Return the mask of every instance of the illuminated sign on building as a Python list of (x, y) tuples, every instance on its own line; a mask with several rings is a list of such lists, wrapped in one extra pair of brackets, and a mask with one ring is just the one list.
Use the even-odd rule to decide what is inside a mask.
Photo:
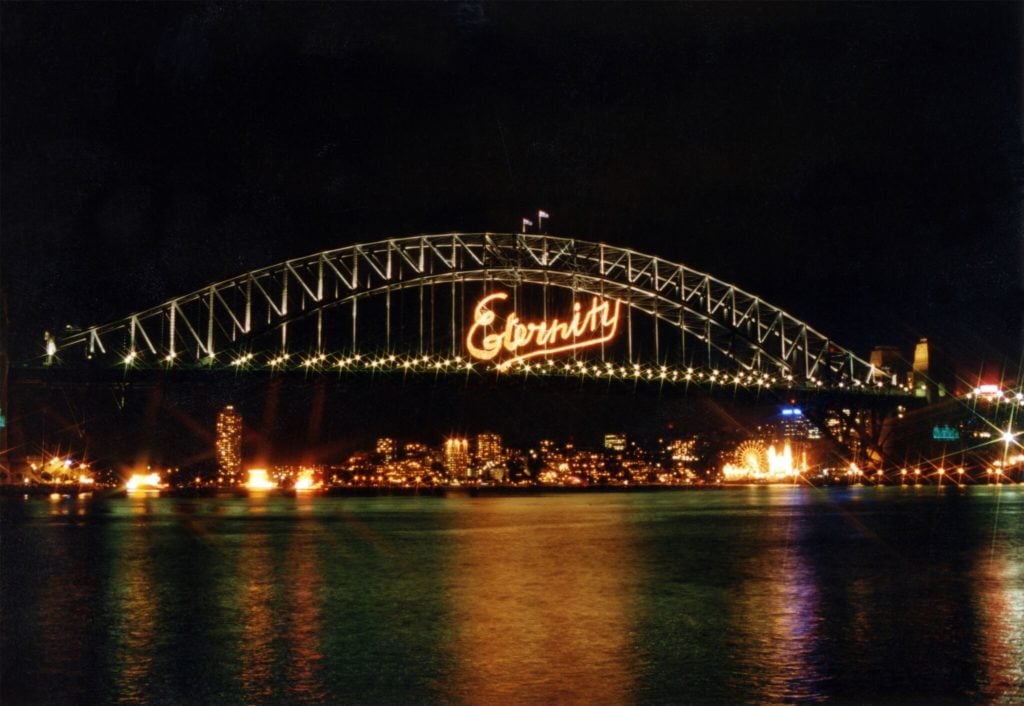
[(932, 432), (932, 439), (938, 441), (956, 441), (960, 439), (960, 434), (957, 429), (949, 425), (938, 425), (933, 427)]
[(494, 303), (508, 299), (508, 293), (498, 292), (485, 297), (475, 305), (473, 322), (466, 338), (467, 351), (475, 358), (486, 361), (494, 360), (504, 352), (512, 356), (502, 361), (502, 366), (535, 357), (572, 351), (601, 344), (614, 338), (618, 331), (621, 301), (593, 297), (589, 307), (584, 311), (580, 302), (574, 302), (572, 317), (564, 322), (557, 319), (528, 322), (522, 321), (515, 312), (508, 314), (501, 329), (490, 333), (486, 330), (496, 323), (498, 315), (492, 307)]

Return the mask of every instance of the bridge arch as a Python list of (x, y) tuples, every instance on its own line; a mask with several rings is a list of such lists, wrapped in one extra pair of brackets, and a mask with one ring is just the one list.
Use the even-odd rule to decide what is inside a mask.
[[(466, 294), (509, 291), (514, 310), (529, 304), (546, 320), (559, 291), (573, 301), (582, 296), (621, 305), (625, 321), (616, 343), (573, 352), (571, 363), (542, 354), (548, 367), (604, 375), (625, 375), (791, 387), (840, 387), (875, 391), (892, 389), (869, 363), (783, 310), (750, 293), (703, 272), (641, 252), (602, 243), (537, 234), (453, 233), (394, 238), (342, 247), (292, 259), (217, 282), (116, 321), (75, 331), (47, 343), (52, 362), (71, 366), (85, 361), (135, 366), (277, 367), (297, 365), (320, 368), (366, 365), (443, 368), (475, 365), (465, 351)], [(332, 344), (323, 321), (333, 315), (333, 334), (345, 317), (346, 340)], [(396, 302), (400, 302), (406, 319), (395, 327)], [(297, 326), (302, 328), (301, 353), (295, 351)], [(254, 340), (273, 342), (254, 351)], [(491, 366), (508, 370), (507, 362), (492, 361)], [(367, 342), (366, 328), (377, 332)], [(358, 352), (368, 343), (366, 357)], [(477, 360), (477, 370), (489, 365)], [(428, 324), (426, 294), (430, 300)]]

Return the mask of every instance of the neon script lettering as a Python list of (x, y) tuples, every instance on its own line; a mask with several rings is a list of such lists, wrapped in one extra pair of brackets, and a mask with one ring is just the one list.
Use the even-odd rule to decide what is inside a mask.
[(508, 293), (498, 292), (482, 298), (474, 307), (474, 318), (466, 339), (466, 347), (472, 357), (486, 361), (494, 360), (504, 352), (513, 355), (501, 363), (502, 367), (530, 358), (572, 351), (600, 344), (611, 340), (617, 334), (621, 301), (593, 297), (588, 309), (584, 311), (580, 302), (574, 302), (572, 318), (564, 322), (558, 319), (522, 322), (514, 311), (506, 317), (503, 329), (488, 334), (487, 329), (496, 323), (497, 315), (492, 304), (508, 299)]

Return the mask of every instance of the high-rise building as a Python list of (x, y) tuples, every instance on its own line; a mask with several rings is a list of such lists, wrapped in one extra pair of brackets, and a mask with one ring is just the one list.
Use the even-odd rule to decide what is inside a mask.
[(378, 438), (376, 442), (376, 452), (384, 463), (389, 463), (397, 458), (397, 444), (394, 438)]
[(802, 409), (795, 407), (785, 407), (781, 410), (780, 421), (781, 440), (791, 440), (804, 441), (821, 439), (821, 431), (804, 416)]
[(500, 463), (503, 459), (502, 436), (492, 433), (482, 433), (477, 436), (476, 443), (476, 454), (477, 458), (482, 464), (493, 463)]
[(219, 413), (216, 428), (216, 455), (218, 463), (219, 472), (225, 483), (233, 485), (241, 482), (241, 475), (242, 459), (241, 454), (242, 432), (242, 416), (237, 413), (232, 405), (228, 405)]
[(604, 449), (619, 452), (625, 452), (627, 445), (627, 438), (625, 434), (620, 434), (610, 433), (604, 435)]
[(449, 477), (456, 478), (465, 478), (468, 474), (470, 463), (470, 458), (468, 442), (467, 438), (447, 438), (444, 443), (444, 468)]

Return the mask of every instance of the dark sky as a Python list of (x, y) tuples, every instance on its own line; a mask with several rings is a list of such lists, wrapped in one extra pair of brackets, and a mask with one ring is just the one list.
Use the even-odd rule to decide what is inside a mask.
[(350, 243), (424, 232), (516, 230), (521, 217), (546, 208), (552, 233), (630, 246), (702, 269), (764, 297), (865, 356), (876, 342), (910, 348), (919, 336), (929, 336), (965, 369), (1019, 364), (1024, 325), (1021, 165), (1021, 4), (405, 4), (255, 5), (3, 3), (1, 84), (2, 264), (15, 351), (36, 353), (46, 327), (103, 323), (217, 280), (291, 257)]

